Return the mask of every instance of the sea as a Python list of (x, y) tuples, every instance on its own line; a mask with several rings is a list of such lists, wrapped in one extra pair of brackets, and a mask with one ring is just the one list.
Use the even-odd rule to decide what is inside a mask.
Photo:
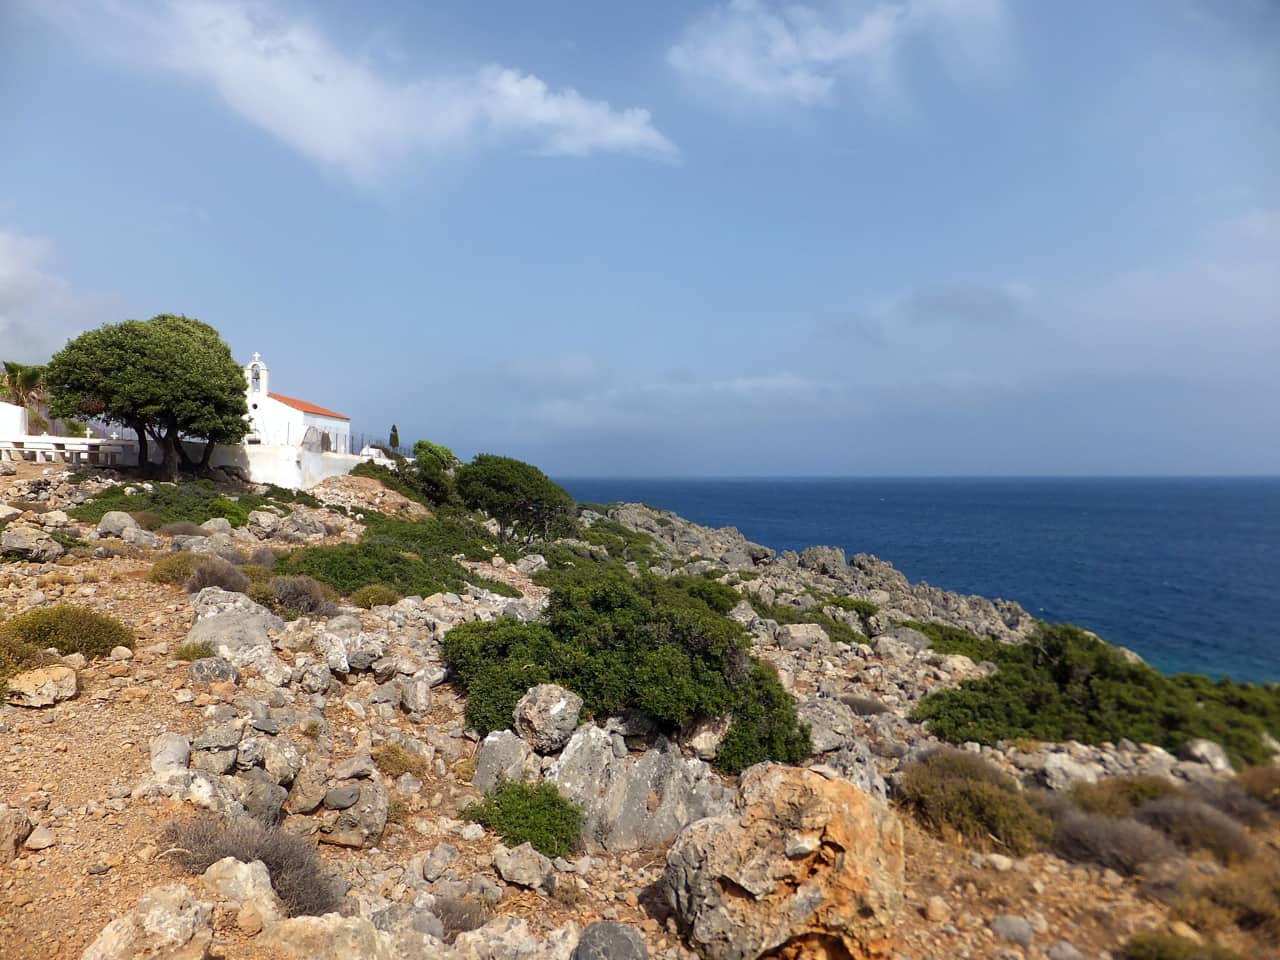
[(1016, 600), (1039, 619), (1083, 625), (1109, 641), (1132, 649), (1165, 673), (1192, 672), (1253, 682), (1280, 682), (1280, 477), (1261, 478), (795, 479), (558, 478), (579, 502), (641, 502), (672, 511), (701, 525), (736, 527), (750, 539), (781, 551), (826, 544), (888, 560), (911, 579), (961, 593)]

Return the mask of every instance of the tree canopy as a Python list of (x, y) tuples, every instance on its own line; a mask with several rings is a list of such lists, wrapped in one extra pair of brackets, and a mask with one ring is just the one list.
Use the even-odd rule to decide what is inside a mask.
[(31, 365), (5, 360), (0, 373), (0, 399), (24, 407), (39, 403), (44, 397), (44, 380), (45, 368), (40, 365)]
[(140, 466), (147, 465), (148, 436), (163, 448), (163, 475), (175, 478), (180, 463), (191, 465), (180, 443), (184, 437), (208, 441), (200, 466), (207, 466), (214, 443), (237, 443), (248, 430), (243, 371), (214, 327), (187, 316), (164, 314), (145, 321), (131, 320), (102, 326), (73, 339), (51, 359), (45, 374), (50, 410), (57, 417), (90, 417), (121, 424), (138, 434)]
[(539, 469), (527, 463), (512, 458), (488, 454), (478, 454), (469, 464), (458, 467), (456, 471), (457, 490), (467, 507), (484, 511), (499, 524), (499, 540), (504, 542), (515, 535), (529, 541), (538, 536), (548, 540), (556, 530), (571, 523), (574, 509), (573, 497)]

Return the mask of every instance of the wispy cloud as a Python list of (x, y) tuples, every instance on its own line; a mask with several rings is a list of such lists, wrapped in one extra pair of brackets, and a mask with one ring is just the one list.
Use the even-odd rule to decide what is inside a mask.
[(31, 7), (78, 37), (85, 45), (150, 68), (182, 76), (213, 89), (231, 110), (304, 156), (361, 181), (373, 180), (417, 157), (480, 145), (513, 143), (543, 154), (579, 156), (605, 151), (673, 157), (677, 148), (655, 126), (647, 109), (616, 109), (603, 100), (589, 98), (570, 87), (554, 89), (536, 75), (492, 63), (467, 72), (425, 71), (406, 77), (404, 69), (346, 52), (313, 23), (288, 15), (270, 3), (219, 0), (30, 0)]
[(693, 20), (668, 52), (668, 63), (695, 83), (707, 83), (751, 102), (815, 104), (833, 99), (841, 81), (853, 84), (880, 101), (900, 97), (900, 63), (907, 48), (916, 43), (928, 44), (956, 72), (987, 71), (1002, 58), (1005, 29), (1004, 0), (834, 0), (822, 5), (783, 4), (760, 0), (726, 0)]
[(69, 338), (107, 319), (114, 319), (119, 307), (110, 298), (86, 296), (76, 293), (66, 281), (48, 270), (47, 265), (53, 246), (45, 239), (0, 229), (0, 359), (42, 363)]

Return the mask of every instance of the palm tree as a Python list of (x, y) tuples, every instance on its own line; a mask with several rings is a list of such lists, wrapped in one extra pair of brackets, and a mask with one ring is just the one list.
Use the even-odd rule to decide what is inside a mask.
[(19, 406), (28, 407), (38, 406), (45, 398), (44, 377), (45, 369), (44, 365), (30, 365), (12, 361), (3, 361), (3, 374), (0, 378), (0, 392), (11, 402)]

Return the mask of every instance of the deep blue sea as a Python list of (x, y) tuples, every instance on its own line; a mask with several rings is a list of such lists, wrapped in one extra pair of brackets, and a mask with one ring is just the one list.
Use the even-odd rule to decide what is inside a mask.
[(559, 481), (581, 502), (647, 502), (708, 526), (735, 526), (751, 539), (779, 550), (826, 544), (887, 559), (908, 576), (953, 591), (1016, 600), (1038, 618), (1084, 625), (1111, 642), (1132, 648), (1165, 672), (1188, 671), (1255, 681), (1280, 681), (1280, 478), (1040, 479), (675, 479), (570, 478)]

